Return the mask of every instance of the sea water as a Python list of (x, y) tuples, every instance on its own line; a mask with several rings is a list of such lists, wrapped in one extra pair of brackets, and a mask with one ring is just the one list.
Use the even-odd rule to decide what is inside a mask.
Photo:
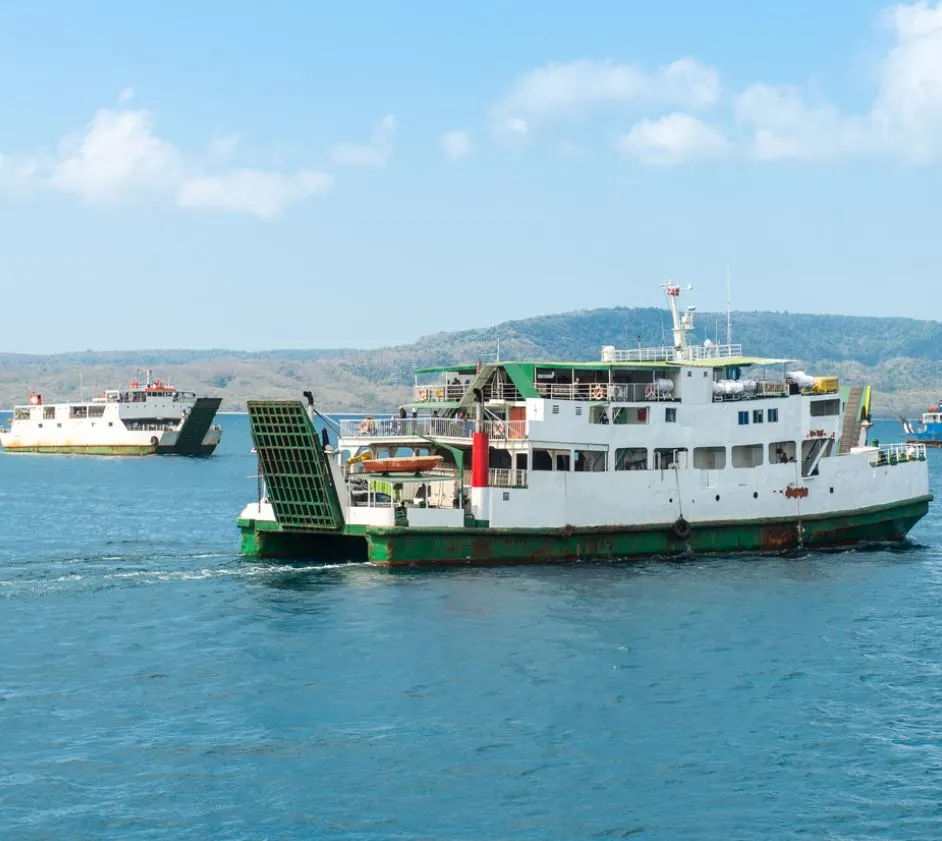
[[(245, 416), (225, 416), (223, 444), (211, 459), (0, 455), (0, 839), (573, 839), (932, 839), (942, 835), (942, 520), (935, 505), (902, 548), (790, 555), (484, 569), (386, 571), (366, 566), (271, 565), (239, 558), (235, 516), (256, 494), (256, 470)], [(930, 453), (931, 484), (939, 493), (942, 453)], [(874, 434), (888, 442), (897, 431), (889, 424)]]

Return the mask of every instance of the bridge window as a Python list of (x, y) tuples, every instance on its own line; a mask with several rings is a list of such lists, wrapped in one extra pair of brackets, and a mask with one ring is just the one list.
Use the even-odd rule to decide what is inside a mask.
[(738, 414), (738, 425), (748, 425), (749, 421), (749, 415), (748, 411), (740, 411)]
[(764, 416), (764, 412), (760, 408), (760, 410), (753, 410), (752, 420), (754, 424), (759, 424), (763, 423)]
[(671, 423), (676, 422), (677, 418), (677, 411), (675, 407), (666, 407), (665, 410), (665, 422)]
[(769, 423), (773, 423), (778, 422), (778, 408), (770, 408), (767, 412), (767, 418)]
[(810, 402), (810, 415), (814, 417), (829, 416), (839, 415), (840, 411), (840, 399), (826, 399), (824, 400), (818, 400)]
[(725, 447), (702, 447), (694, 449), (693, 462), (694, 467), (698, 469), (705, 469), (709, 470), (724, 469), (726, 464), (726, 451)]

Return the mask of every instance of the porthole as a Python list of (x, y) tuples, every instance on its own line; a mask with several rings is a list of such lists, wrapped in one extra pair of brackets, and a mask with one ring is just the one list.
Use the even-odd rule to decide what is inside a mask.
[(718, 503), (720, 500), (720, 496), (718, 493), (715, 497), (715, 499)]
[(758, 495), (759, 496), (757, 491), (754, 491), (753, 496), (754, 499), (758, 499)]

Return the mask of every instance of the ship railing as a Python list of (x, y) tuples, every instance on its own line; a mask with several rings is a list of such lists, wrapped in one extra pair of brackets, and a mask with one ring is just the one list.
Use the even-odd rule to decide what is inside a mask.
[(926, 460), (926, 445), (922, 443), (897, 443), (882, 446), (870, 452), (870, 463), (875, 466), (895, 465), (901, 463)]
[(413, 398), (415, 402), (424, 403), (453, 402), (460, 402), (468, 391), (469, 385), (463, 384), (441, 384), (417, 385), (413, 388)]
[(540, 383), (534, 384), (538, 392), (545, 399), (620, 402), (639, 402), (668, 401), (673, 399), (672, 392), (659, 387), (654, 383), (576, 383), (572, 384)]
[(728, 359), (741, 357), (743, 352), (742, 344), (711, 344), (707, 345), (693, 345), (678, 349), (668, 346), (625, 349), (618, 349), (607, 347), (602, 350), (602, 362), (656, 362), (679, 361), (693, 361), (713, 359)]
[(422, 438), (420, 437), (470, 439), (475, 428), (472, 421), (447, 418), (424, 417), (418, 418), (392, 418), (376, 419), (367, 417), (357, 420), (341, 420), (340, 425), (340, 435), (344, 438), (378, 439), (389, 438)]
[(485, 421), (483, 425), (483, 430), (488, 436), (490, 440), (526, 440), (527, 436), (527, 422), (524, 420), (514, 420), (510, 421), (498, 420)]
[(509, 488), (527, 488), (527, 470), (521, 469), (493, 468), (488, 471), (488, 479), (490, 487)]

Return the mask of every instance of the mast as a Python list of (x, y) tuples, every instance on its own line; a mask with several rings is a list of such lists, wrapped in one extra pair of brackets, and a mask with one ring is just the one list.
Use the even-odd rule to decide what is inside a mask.
[[(672, 317), (672, 328), (674, 343), (675, 358), (679, 360), (684, 359), (686, 347), (686, 333), (693, 329), (693, 322), (695, 307), (688, 307), (686, 313), (681, 315), (678, 306), (678, 301), (681, 290), (679, 286), (670, 281), (662, 284), (668, 299), (668, 304)], [(687, 291), (692, 291), (692, 285), (687, 285)]]
[(730, 274), (730, 268), (728, 263), (727, 266), (727, 286), (726, 331), (726, 345), (732, 345), (731, 319), (731, 297)]

